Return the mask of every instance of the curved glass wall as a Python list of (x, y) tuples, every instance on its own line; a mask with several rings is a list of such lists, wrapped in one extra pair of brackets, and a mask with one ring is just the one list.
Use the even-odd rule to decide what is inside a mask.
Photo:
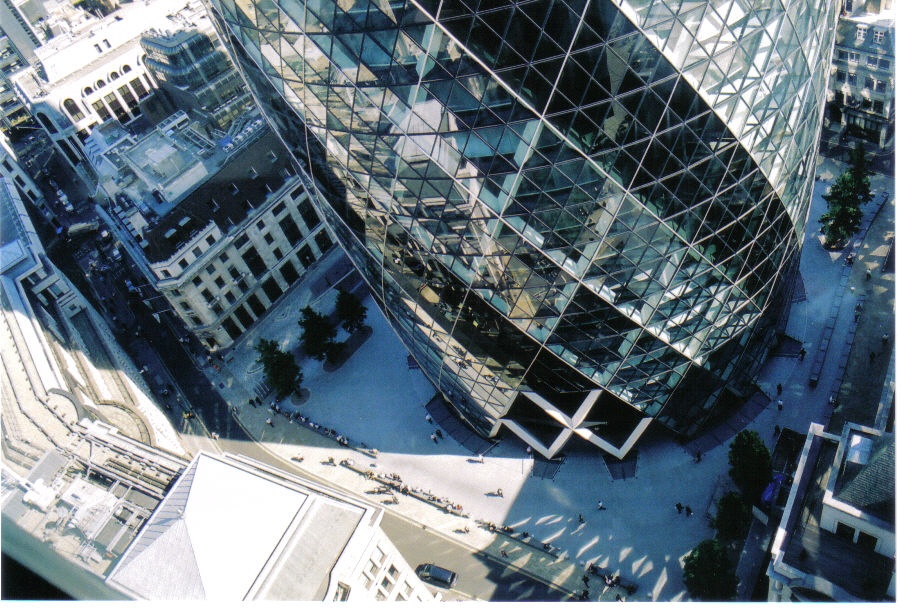
[(692, 434), (731, 396), (747, 392), (776, 332), (796, 266), (811, 194), (835, 11), (834, 3), (761, 1), (459, 0), (211, 0), (213, 16), (264, 110), (312, 178), (322, 214), (371, 287), (381, 307), (427, 375), (466, 421), (483, 434), (496, 434), (505, 425), (546, 457), (557, 453), (575, 435), (621, 457), (653, 419), (680, 434)]

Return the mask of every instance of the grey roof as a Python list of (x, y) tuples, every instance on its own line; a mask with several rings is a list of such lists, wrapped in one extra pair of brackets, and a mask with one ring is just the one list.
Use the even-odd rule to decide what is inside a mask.
[(845, 461), (834, 497), (886, 522), (892, 522), (895, 509), (894, 491), (895, 487), (895, 461), (893, 436), (882, 436), (874, 439), (873, 445), (867, 464), (858, 465)]

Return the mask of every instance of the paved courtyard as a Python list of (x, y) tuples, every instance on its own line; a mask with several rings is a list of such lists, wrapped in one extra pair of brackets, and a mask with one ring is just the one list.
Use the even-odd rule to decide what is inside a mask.
[[(580, 577), (587, 561), (616, 573), (640, 586), (630, 600), (686, 600), (679, 559), (712, 533), (705, 515), (728, 484), (728, 440), (709, 446), (700, 463), (695, 463), (691, 446), (681, 446), (664, 434), (646, 436), (638, 445), (636, 476), (614, 480), (599, 453), (574, 446), (553, 479), (531, 476), (533, 461), (516, 439), (501, 440), (481, 461), (447, 434), (435, 443), (430, 436), (437, 428), (426, 421), (426, 406), (436, 392), (419, 370), (408, 368), (406, 351), (370, 298), (365, 301), (373, 334), (339, 370), (326, 373), (321, 362), (304, 358), (302, 365), (309, 396), (301, 405), (288, 400), (280, 406), (350, 439), (347, 448), (302, 424), (246, 404), (263, 376), (253, 346), (259, 338), (269, 338), (298, 354), (299, 309), (308, 304), (326, 314), (333, 308), (334, 292), (308, 288), (325, 278), (340, 255), (336, 252), (319, 265), (305, 282), (295, 288), (275, 311), (232, 349), (220, 369), (206, 368), (247, 432), (288, 463), (379, 503), (381, 496), (367, 493), (378, 485), (348, 468), (327, 463), (349, 458), (371, 471), (397, 473), (407, 485), (429, 491), (461, 506), (471, 517), (468, 521), (405, 495), (386, 507), (456, 541), (498, 556), (503, 549), (511, 563), (573, 591), (581, 589)], [(868, 340), (894, 324), (894, 274), (880, 270), (893, 234), (894, 202), (893, 181), (881, 176), (872, 178), (876, 199), (865, 208), (865, 223), (873, 218), (886, 191), (888, 199), (859, 248), (859, 262), (850, 269), (844, 265), (844, 252), (826, 252), (819, 244), (818, 219), (825, 207), (821, 194), (841, 169), (828, 159), (821, 165), (803, 251), (801, 267), (806, 297), (794, 303), (786, 333), (801, 342), (809, 355), (817, 351), (829, 313), (838, 310), (820, 381), (814, 388), (807, 383), (815, 358), (771, 357), (759, 375), (759, 387), (769, 396), (748, 425), (773, 447), (775, 424), (805, 433), (811, 420), (825, 422), (842, 414), (828, 405), (829, 396), (837, 392), (846, 367), (857, 371), (856, 359), (848, 359), (855, 332), (854, 307), (861, 293), (872, 295), (867, 313), (877, 329), (867, 332)], [(495, 536), (476, 526), (476, 519), (514, 526), (566, 552), (561, 558), (516, 543), (505, 536)], [(878, 354), (882, 370), (887, 370), (893, 353), (891, 346)], [(782, 384), (785, 409), (779, 412), (774, 402), (777, 382)], [(673, 509), (676, 502), (691, 506), (695, 515), (689, 518)], [(351, 449), (360, 443), (379, 451), (376, 457)], [(871, 269), (871, 280), (864, 278), (865, 269)], [(595, 509), (601, 499), (607, 510)], [(843, 395), (856, 395), (852, 386)]]

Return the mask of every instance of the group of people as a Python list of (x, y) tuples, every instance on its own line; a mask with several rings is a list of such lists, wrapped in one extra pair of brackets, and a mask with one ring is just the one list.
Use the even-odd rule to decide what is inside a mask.
[(693, 514), (692, 508), (690, 506), (681, 504), (681, 502), (677, 502), (675, 505), (675, 508), (678, 514), (682, 514), (684, 512), (687, 517), (691, 517)]

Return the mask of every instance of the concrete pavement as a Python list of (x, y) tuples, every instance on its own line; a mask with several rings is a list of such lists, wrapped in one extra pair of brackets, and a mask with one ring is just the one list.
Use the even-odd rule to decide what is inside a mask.
[[(425, 420), (425, 406), (435, 391), (419, 370), (408, 369), (405, 350), (370, 299), (366, 303), (373, 334), (341, 368), (330, 374), (315, 360), (301, 360), (309, 396), (302, 404), (286, 400), (280, 408), (306, 417), (306, 423), (247, 405), (263, 375), (252, 347), (260, 337), (277, 340), (283, 348), (298, 353), (299, 309), (308, 304), (326, 314), (332, 310), (335, 292), (312, 290), (341, 256), (333, 252), (285, 297), (277, 309), (230, 350), (225, 361), (204, 368), (248, 434), (286, 462), (379, 504), (388, 497), (369, 493), (380, 484), (340, 464), (345, 458), (374, 472), (395, 473), (407, 484), (460, 504), (470, 519), (455, 516), (412, 497), (397, 494), (397, 502), (384, 507), (437, 532), (574, 593), (581, 591), (584, 567), (589, 562), (640, 586), (630, 600), (685, 600), (680, 559), (699, 542), (714, 535), (704, 516), (728, 486), (728, 440), (708, 451), (700, 463), (694, 463), (693, 453), (666, 436), (645, 438), (638, 446), (637, 476), (614, 481), (598, 453), (574, 448), (553, 480), (529, 476), (534, 463), (516, 440), (503, 440), (480, 461), (447, 435), (436, 443), (429, 438), (435, 428)], [(853, 349), (855, 331), (854, 306), (862, 290), (872, 290), (866, 320), (879, 320), (878, 329), (893, 319), (893, 273), (874, 273), (868, 283), (864, 275), (885, 249), (894, 208), (893, 182), (878, 175), (872, 179), (877, 199), (865, 208), (865, 221), (873, 225), (857, 248), (861, 259), (852, 267), (844, 266), (844, 252), (827, 252), (819, 245), (818, 219), (825, 207), (821, 194), (841, 168), (828, 158), (821, 164), (800, 266), (807, 298), (793, 304), (787, 332), (813, 354), (829, 319), (834, 326), (816, 388), (808, 383), (814, 358), (772, 357), (763, 368), (757, 381), (769, 400), (747, 425), (773, 447), (775, 424), (805, 433), (810, 421), (824, 422), (840, 414), (829, 405), (829, 398), (860, 363)], [(477, 519), (528, 531), (539, 543), (530, 545), (476, 526)], [(309, 428), (310, 422), (349, 438), (348, 447)], [(591, 599), (598, 599), (604, 588), (602, 579), (591, 579)], [(676, 502), (691, 506), (696, 516), (689, 518), (673, 509)], [(882, 190), (890, 194), (878, 218), (874, 222)], [(777, 383), (783, 385), (783, 411), (775, 403)], [(564, 551), (561, 558), (541, 549), (543, 542)], [(353, 448), (361, 443), (378, 450), (377, 456)], [(602, 598), (611, 599), (617, 591), (607, 589)], [(596, 510), (597, 501), (603, 500), (607, 510)], [(882, 289), (878, 303), (873, 293)], [(892, 355), (884, 355), (886, 368)]]

